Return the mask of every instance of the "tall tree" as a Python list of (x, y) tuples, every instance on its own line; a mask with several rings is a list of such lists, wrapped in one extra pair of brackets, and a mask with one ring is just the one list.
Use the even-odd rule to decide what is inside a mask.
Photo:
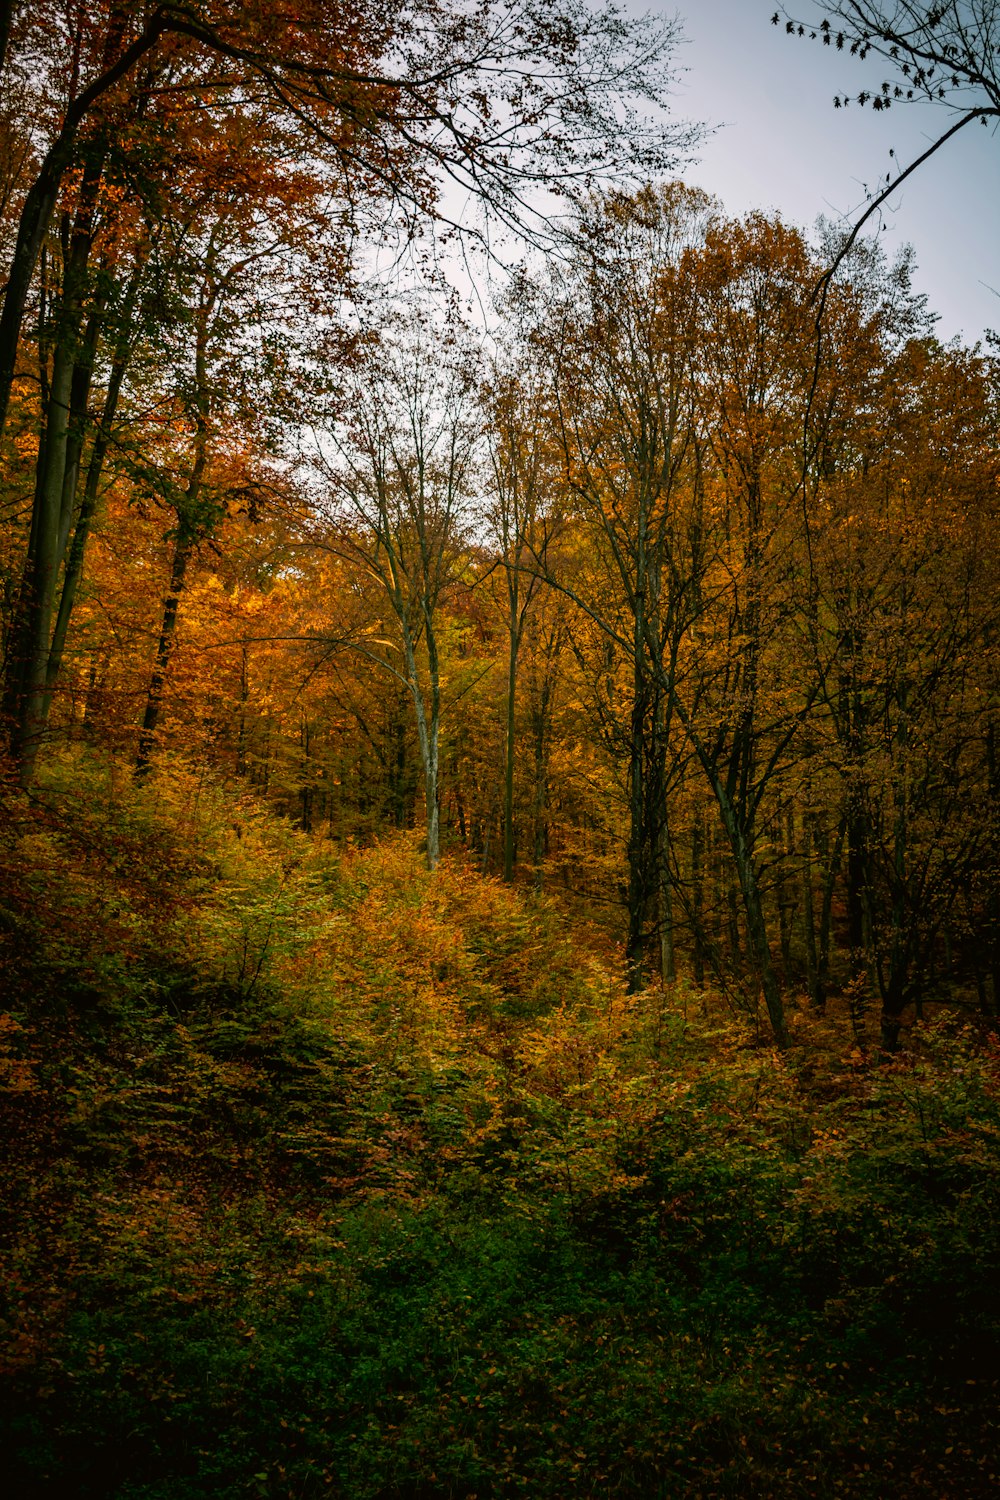
[(555, 521), (552, 506), (558, 475), (555, 452), (549, 437), (541, 372), (521, 355), (520, 368), (506, 369), (494, 366), (487, 395), (486, 437), (492, 491), (491, 522), (496, 540), (503, 583), (507, 642), (503, 817), (503, 872), (505, 881), (512, 880), (515, 861), (515, 789), (517, 694), (520, 651), (528, 619), (539, 594)]
[[(331, 492), (324, 509), (340, 519), (335, 535), (320, 533), (320, 542), (355, 560), (380, 583), (403, 663), (389, 669), (406, 687), (412, 702), (423, 770), (427, 864), (433, 870), (440, 855), (439, 765), (443, 696), (440, 608), (465, 567), (465, 530), (472, 490), (478, 432), (476, 418), (477, 368), (467, 349), (467, 335), (434, 329), (420, 320), (394, 344), (385, 340), (372, 347), (353, 379), (345, 418), (331, 434), (336, 457), (320, 458)], [(387, 659), (362, 637), (343, 644), (387, 666)]]
[(619, 172), (660, 170), (692, 142), (694, 131), (645, 118), (639, 111), (664, 100), (677, 24), (640, 19), (623, 26), (618, 9), (562, 0), (557, 8), (538, 8), (529, 0), (489, 0), (472, 10), (448, 0), (376, 7), (308, 0), (289, 14), (282, 9), (147, 0), (140, 6), (103, 0), (68, 31), (57, 6), (41, 5), (22, 42), (28, 53), (63, 44), (67, 57), (49, 69), (49, 82), (61, 82), (38, 170), (24, 197), (0, 315), (0, 432), (5, 422), (24, 312), (39, 255), (65, 182), (83, 147), (133, 127), (142, 93), (139, 66), (171, 72), (171, 88), (197, 109), (209, 97), (217, 109), (251, 97), (274, 119), (306, 126), (316, 158), (324, 158), (356, 221), (369, 222), (371, 208), (398, 210), (411, 225), (438, 214), (441, 177), (450, 177), (513, 225), (544, 224), (526, 196), (535, 188), (563, 188), (606, 169), (610, 146)]
[[(631, 198), (620, 195), (594, 200), (581, 227), (568, 277), (546, 316), (570, 508), (587, 537), (578, 577), (558, 579), (605, 639), (590, 675), (593, 700), (606, 741), (627, 768), (627, 962), (630, 988), (643, 987), (651, 931), (660, 933), (664, 977), (673, 978), (668, 809), (673, 673), (693, 602), (691, 572), (681, 565), (679, 502), (698, 460), (692, 359), (697, 289), (684, 270), (685, 257), (702, 236), (709, 203), (704, 195), (676, 184)], [(622, 651), (627, 685), (612, 668), (616, 651)]]

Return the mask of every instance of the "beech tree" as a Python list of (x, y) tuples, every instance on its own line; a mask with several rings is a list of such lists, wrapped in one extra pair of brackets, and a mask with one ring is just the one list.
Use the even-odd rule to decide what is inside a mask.
[(558, 490), (558, 471), (555, 451), (551, 441), (542, 372), (522, 355), (520, 368), (504, 369), (497, 363), (491, 374), (486, 400), (486, 436), (492, 497), (490, 521), (498, 551), (504, 596), (504, 621), (507, 638), (503, 818), (503, 871), (505, 880), (512, 880), (515, 861), (515, 787), (517, 696), (520, 651), (530, 615), (536, 605), (557, 516), (553, 503)]
[(427, 864), (435, 869), (440, 853), (439, 765), (443, 694), (440, 614), (448, 593), (462, 574), (478, 432), (476, 405), (478, 370), (455, 330), (436, 331), (419, 321), (395, 342), (375, 342), (353, 376), (344, 418), (329, 435), (334, 453), (319, 460), (330, 491), (320, 510), (338, 521), (335, 534), (317, 533), (320, 543), (355, 561), (379, 583), (397, 641), (402, 664), (396, 667), (381, 650), (373, 655), (371, 644), (386, 645), (380, 621), (354, 641), (330, 641), (330, 649), (347, 648), (369, 656), (404, 684), (412, 701), (423, 772)]
[[(589, 542), (578, 578), (559, 580), (605, 637), (605, 656), (590, 674), (593, 700), (604, 735), (626, 767), (628, 813), (627, 952), (631, 987), (643, 987), (647, 952), (650, 933), (660, 936), (662, 977), (674, 978), (668, 808), (673, 677), (680, 641), (691, 619), (693, 570), (680, 560), (691, 538), (679, 516), (679, 497), (689, 486), (698, 461), (692, 364), (697, 289), (685, 272), (686, 254), (702, 235), (710, 204), (704, 195), (677, 185), (629, 198), (609, 197), (595, 202), (581, 226), (576, 260), (555, 310), (552, 357), (568, 487)], [(621, 652), (630, 681), (619, 682), (606, 652)]]

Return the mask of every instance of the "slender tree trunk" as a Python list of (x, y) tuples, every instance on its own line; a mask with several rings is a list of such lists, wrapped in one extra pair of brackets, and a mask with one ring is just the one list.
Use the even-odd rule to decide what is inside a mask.
[(517, 667), (521, 633), (514, 618), (508, 626), (508, 662), (506, 712), (505, 766), (503, 830), (503, 879), (509, 883), (513, 878), (515, 859), (514, 797), (516, 743), (515, 738), (515, 722)]
[(628, 920), (626, 951), (627, 987), (630, 994), (643, 989), (646, 967), (645, 936), (647, 911), (650, 894), (650, 856), (655, 857), (655, 840), (650, 839), (648, 796), (646, 773), (647, 750), (648, 678), (645, 669), (645, 629), (644, 600), (637, 590), (634, 619), (632, 701), (628, 742), (629, 757), (628, 780), (629, 803), (627, 912)]
[(401, 830), (407, 825), (408, 801), (408, 783), (406, 759), (406, 725), (403, 707), (400, 701), (394, 697), (391, 703), (389, 721), (389, 778), (390, 800), (394, 825)]
[(43, 466), (36, 491), (36, 504), (26, 569), (26, 583), (20, 639), (20, 659), (12, 664), (20, 679), (17, 697), (17, 718), (14, 737), (14, 752), (22, 784), (29, 785), (44, 732), (51, 619), (60, 562), (59, 539), (69, 421), (73, 363), (70, 348), (62, 340), (56, 350), (45, 437)]
[(300, 736), (302, 749), (302, 779), (300, 786), (301, 825), (304, 832), (312, 833), (312, 817), (313, 789), (310, 770), (311, 748), (310, 726), (308, 719), (304, 717), (301, 722)]
[(36, 178), (29, 189), (23, 205), (0, 315), (0, 435), (5, 427), (25, 308), (39, 254), (61, 191), (63, 178), (72, 163), (79, 127), (97, 101), (127, 75), (141, 57), (153, 47), (169, 25), (168, 19), (157, 11), (136, 40), (116, 60), (114, 55), (124, 36), (130, 7), (117, 5), (109, 23), (102, 70), (97, 79), (74, 100), (67, 111), (60, 133), (43, 159)]
[(428, 868), (432, 871), (436, 869), (440, 856), (440, 821), (438, 787), (439, 760), (438, 755), (438, 726), (436, 717), (433, 713), (428, 738), (428, 750), (425, 771), (425, 804)]
[(788, 1036), (780, 990), (771, 959), (769, 940), (753, 858), (741, 839), (737, 837), (737, 846), (734, 850), (739, 875), (747, 926), (747, 936), (752, 956), (759, 973), (765, 1004), (775, 1039), (780, 1048), (788, 1045)]
[[(53, 690), (61, 668), (70, 619), (83, 569), (83, 562), (91, 524), (96, 510), (103, 468), (127, 363), (127, 354), (121, 346), (112, 369), (101, 418), (89, 460), (83, 497), (64, 573), (59, 607), (48, 656), (46, 689), (43, 717), (47, 723)], [(134, 306), (134, 296), (126, 298), (126, 314)]]
[(780, 989), (772, 962), (766, 921), (755, 864), (752, 836), (743, 828), (721, 782), (715, 777), (716, 796), (729, 840), (738, 876), (746, 925), (747, 941), (751, 959), (758, 975), (774, 1037), (779, 1047), (786, 1047), (789, 1039)]
[[(987, 921), (986, 925), (987, 957), (991, 983), (992, 1013), (996, 1017), (1000, 1017), (1000, 881), (995, 870), (990, 874), (990, 883), (986, 903)], [(1000, 738), (995, 721), (990, 721), (987, 726), (984, 739), (989, 795), (989, 805), (992, 816), (996, 819), (1000, 805)]]
[(821, 1013), (825, 1010), (825, 993), (821, 977), (817, 941), (813, 879), (814, 857), (816, 851), (815, 814), (808, 810), (803, 817), (803, 855), (801, 871), (801, 883), (806, 957), (807, 985), (810, 1001), (814, 1009)]
[(246, 777), (248, 768), (247, 757), (247, 706), (249, 699), (249, 648), (248, 643), (246, 639), (241, 642), (239, 715), (236, 757), (236, 772), (239, 777)]
[(143, 779), (148, 773), (162, 709), (165, 686), (175, 643), (177, 618), (188, 566), (195, 542), (189, 530), (182, 526), (175, 541), (168, 591), (164, 599), (164, 605), (153, 671), (148, 690), (144, 715), (140, 731), (134, 770), (137, 779)]
[(436, 636), (432, 618), (429, 610), (425, 612), (425, 635), (428, 658), (428, 668), (430, 685), (431, 713), (426, 791), (428, 854), (428, 866), (432, 871), (436, 868), (440, 855), (439, 758), (439, 743), (441, 707), (440, 671)]
[(545, 858), (547, 837), (545, 815), (547, 800), (547, 760), (546, 751), (547, 729), (547, 712), (550, 695), (550, 685), (547, 672), (541, 688), (539, 705), (532, 715), (534, 772), (533, 811), (533, 851), (534, 885), (536, 892), (541, 892), (543, 863)]
[(673, 983), (676, 977), (672, 896), (672, 886), (670, 868), (669, 826), (665, 809), (661, 816), (658, 837), (657, 862), (658, 888), (658, 912), (660, 939), (661, 979), (664, 985)]
[[(439, 689), (436, 666), (436, 650), (431, 675), (431, 706), (429, 715), (420, 683), (415, 651), (408, 631), (404, 629), (404, 648), (410, 691), (414, 706), (419, 747), (424, 777), (426, 847), (425, 854), (427, 866), (432, 871), (438, 866), (440, 851), (440, 831), (438, 786), (439, 752), (438, 748), (440, 713)], [(433, 632), (428, 642), (429, 654)]]
[(704, 986), (705, 974), (704, 891), (704, 827), (700, 808), (695, 812), (692, 833), (691, 858), (692, 918), (694, 951), (693, 956), (693, 968), (695, 983)]
[(992, 1013), (994, 1017), (1000, 1017), (1000, 893), (995, 884), (987, 900), (988, 925), (987, 929), (989, 941), (988, 946), (992, 1001)]
[(828, 991), (830, 980), (830, 961), (833, 925), (833, 899), (839, 875), (847, 826), (846, 817), (842, 816), (839, 821), (833, 849), (829, 848), (828, 836), (818, 819), (814, 826), (816, 846), (822, 862), (824, 874), (818, 945), (818, 979), (824, 998)]
[(543, 666), (540, 685), (534, 678), (531, 697), (531, 723), (534, 771), (533, 784), (533, 852), (534, 888), (537, 894), (542, 890), (544, 861), (548, 851), (548, 825), (546, 815), (548, 803), (548, 743), (554, 691), (554, 662), (558, 660), (562, 638), (561, 628), (557, 627), (544, 646), (542, 657)]
[(785, 827), (785, 868), (779, 881), (777, 893), (779, 920), (779, 931), (784, 981), (786, 986), (791, 984), (793, 963), (792, 942), (794, 919), (798, 903), (794, 888), (797, 851), (794, 804), (790, 802), (786, 810)]
[(908, 688), (904, 677), (898, 690), (899, 714), (895, 750), (897, 762), (892, 787), (894, 807), (892, 884), (892, 905), (890, 923), (888, 979), (883, 982), (880, 968), (879, 981), (882, 1001), (881, 1018), (881, 1035), (883, 1048), (890, 1053), (897, 1049), (902, 1015), (909, 997), (908, 972), (910, 955), (906, 929), (908, 833), (908, 785), (907, 772), (908, 738), (907, 722)]

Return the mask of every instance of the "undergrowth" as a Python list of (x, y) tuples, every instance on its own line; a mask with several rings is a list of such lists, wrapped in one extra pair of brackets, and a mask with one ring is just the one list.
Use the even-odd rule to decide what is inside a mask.
[(946, 1019), (917, 1031), (911, 1052), (888, 1064), (864, 1057), (802, 1014), (787, 1054), (765, 1049), (704, 996), (683, 987), (628, 998), (552, 908), (447, 859), (431, 877), (408, 836), (341, 857), (179, 765), (138, 790), (106, 761), (76, 757), (56, 765), (30, 802), (8, 788), (0, 844), (0, 1113), (4, 1135), (1, 1447), (12, 1494), (153, 1500), (339, 1495), (364, 1500), (510, 1496), (987, 1496), (1000, 1482), (996, 1411), (1000, 1278), (997, 1215), (1000, 1061), (994, 1042)]

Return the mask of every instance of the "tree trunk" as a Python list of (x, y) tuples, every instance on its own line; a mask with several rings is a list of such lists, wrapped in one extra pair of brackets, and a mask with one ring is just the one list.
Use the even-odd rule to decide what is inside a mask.
[(657, 863), (658, 887), (658, 912), (660, 939), (660, 963), (662, 985), (672, 984), (676, 977), (672, 896), (672, 886), (670, 868), (669, 827), (665, 810), (661, 816), (658, 838)]
[(629, 815), (627, 857), (627, 926), (626, 960), (628, 993), (637, 993), (644, 987), (646, 969), (645, 936), (647, 911), (651, 891), (650, 856), (655, 857), (655, 839), (650, 838), (648, 794), (646, 771), (647, 752), (648, 682), (645, 666), (645, 638), (643, 601), (641, 597), (635, 602), (632, 672), (632, 699), (628, 746), (629, 758), (628, 775)]
[(830, 958), (833, 924), (833, 899), (839, 874), (847, 826), (846, 816), (842, 816), (839, 821), (832, 852), (829, 848), (828, 836), (817, 819), (814, 828), (816, 846), (821, 858), (824, 870), (824, 878), (818, 942), (818, 977), (820, 986), (825, 997), (830, 981)]
[(13, 748), (22, 784), (29, 785), (45, 728), (45, 715), (51, 618), (60, 563), (59, 540), (69, 422), (73, 361), (67, 341), (60, 341), (55, 355), (41, 470), (38, 477), (29, 552), (26, 562), (24, 598), (15, 644), (18, 658), (12, 664), (17, 683), (16, 697), (17, 711)]
[(520, 641), (520, 633), (514, 620), (508, 626), (508, 662), (506, 714), (505, 767), (503, 828), (503, 879), (508, 882), (512, 881), (515, 861), (514, 796), (515, 766), (515, 723), (517, 664)]
[(692, 833), (691, 858), (692, 918), (694, 950), (693, 957), (693, 968), (695, 983), (704, 986), (706, 947), (704, 929), (704, 827), (700, 809), (695, 812)]
[[(47, 723), (54, 687), (60, 673), (69, 624), (83, 567), (83, 562), (91, 524), (96, 509), (103, 468), (127, 363), (127, 352), (120, 343), (115, 362), (112, 367), (101, 418), (88, 464), (84, 493), (64, 574), (59, 607), (48, 655), (43, 720)], [(134, 294), (138, 284), (137, 272), (125, 304), (126, 318), (134, 306)]]
[(311, 746), (310, 727), (308, 719), (304, 717), (301, 722), (300, 734), (302, 750), (302, 779), (300, 783), (300, 791), (301, 825), (304, 832), (312, 833), (313, 789), (310, 772)]
[(540, 709), (533, 717), (533, 748), (534, 770), (533, 815), (533, 852), (534, 886), (537, 893), (541, 891), (543, 862), (546, 852), (546, 836), (545, 811), (547, 799), (546, 750), (546, 720), (545, 707), (548, 697), (549, 690), (547, 680), (543, 685)]
[(752, 839), (741, 826), (724, 787), (716, 776), (714, 788), (733, 856), (741, 890), (749, 953), (758, 976), (776, 1044), (783, 1049), (788, 1043), (788, 1033), (780, 990), (772, 962), (766, 923), (754, 859)]
[(165, 598), (154, 668), (147, 695), (147, 700), (139, 738), (134, 770), (137, 778), (142, 779), (148, 774), (163, 702), (165, 684), (175, 643), (177, 616), (187, 570), (194, 544), (192, 535), (185, 526), (178, 530), (175, 542), (169, 587)]
[(793, 964), (792, 947), (793, 927), (798, 901), (794, 888), (795, 882), (794, 874), (797, 854), (794, 803), (790, 802), (786, 810), (785, 825), (785, 868), (778, 883), (778, 893), (779, 931), (785, 987), (791, 985)]
[(126, 31), (129, 8), (120, 4), (114, 7), (109, 23), (101, 75), (75, 99), (66, 112), (62, 129), (44, 158), (23, 204), (0, 316), (0, 435), (5, 427), (25, 308), (39, 254), (60, 194), (63, 178), (72, 161), (78, 129), (94, 104), (130, 71), (137, 61), (154, 46), (169, 25), (168, 19), (157, 11), (136, 40), (113, 62), (114, 55)]
[(816, 851), (815, 814), (807, 810), (803, 820), (803, 855), (801, 873), (801, 880), (808, 994), (813, 1008), (820, 1013), (824, 1012), (826, 998), (820, 970), (817, 942), (813, 880), (814, 855)]
[[(414, 707), (424, 783), (426, 845), (425, 854), (428, 869), (433, 871), (439, 862), (440, 846), (440, 832), (438, 792), (440, 697), (436, 666), (436, 650), (433, 654), (434, 664), (431, 675), (431, 711), (428, 717), (426, 702), (420, 684), (415, 651), (409, 632), (404, 629), (404, 646), (409, 686)], [(429, 652), (433, 636), (428, 641)]]

